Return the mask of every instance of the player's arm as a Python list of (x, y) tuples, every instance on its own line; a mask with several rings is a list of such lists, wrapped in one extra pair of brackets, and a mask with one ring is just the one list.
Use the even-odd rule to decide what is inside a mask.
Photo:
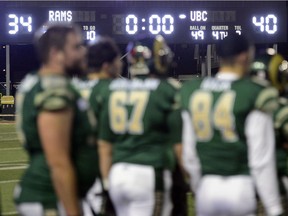
[(172, 102), (171, 107), (171, 111), (168, 116), (168, 125), (170, 138), (169, 138), (171, 143), (173, 144), (173, 150), (181, 169), (183, 170), (182, 157), (182, 130), (183, 126), (181, 114), (180, 95), (179, 91), (181, 87), (181, 83), (176, 80), (172, 78), (168, 78), (168, 84), (173, 88), (169, 89), (171, 90), (171, 95), (170, 95)]
[(108, 190), (108, 180), (110, 169), (112, 165), (112, 140), (113, 134), (110, 128), (109, 121), (109, 115), (108, 110), (103, 110), (100, 117), (99, 126), (101, 129), (99, 132), (98, 142), (99, 162), (100, 170), (104, 188), (106, 190)]
[(282, 128), (282, 132), (285, 138), (285, 142), (283, 143), (283, 147), (287, 152), (288, 150), (288, 121), (283, 124), (281, 130)]
[(170, 142), (172, 142), (173, 146), (173, 150), (175, 155), (181, 171), (184, 178), (188, 185), (189, 176), (185, 169), (184, 169), (182, 157), (183, 151), (182, 136), (183, 126), (183, 122), (181, 114), (181, 110), (178, 108), (171, 112), (168, 118), (169, 133), (170, 137)]
[(73, 117), (73, 111), (70, 107), (69, 99), (64, 95), (70, 93), (61, 90), (57, 93), (59, 97), (51, 96), (41, 99), (41, 94), (35, 102), (35, 103), (41, 111), (37, 120), (39, 133), (42, 145), (48, 165), (49, 166), (54, 187), (59, 200), (65, 208), (67, 215), (81, 215), (81, 211), (77, 194), (76, 177), (74, 167), (73, 167), (70, 155), (71, 141), (71, 133)]
[(100, 170), (102, 178), (103, 184), (105, 190), (108, 190), (108, 180), (110, 169), (112, 165), (112, 145), (110, 142), (103, 140), (98, 140), (98, 148), (99, 156)]
[(179, 163), (182, 167), (182, 162), (181, 158), (182, 154), (182, 142), (181, 138), (182, 134), (182, 122), (181, 113), (180, 109), (176, 109), (178, 110), (174, 110), (168, 115), (168, 119), (169, 137), (169, 141), (172, 143), (174, 152)]
[(282, 213), (282, 209), (279, 192), (276, 170), (275, 147), (275, 139), (273, 121), (271, 115), (268, 114), (272, 112), (277, 108), (277, 95), (273, 89), (264, 89), (256, 101), (256, 109), (249, 114), (246, 120), (245, 127), (245, 133), (247, 138), (248, 152), (248, 161), (251, 175), (253, 179), (256, 189), (268, 215), (279, 215)]
[(73, 114), (72, 110), (68, 109), (70, 110), (66, 110), (55, 112), (43, 112), (39, 115), (38, 120), (38, 124), (41, 140), (47, 161), (48, 165), (50, 169), (51, 175), (56, 192), (60, 201), (63, 205), (66, 211), (67, 215), (81, 215), (81, 212), (77, 195), (77, 191), (75, 171), (70, 157), (71, 133), (71, 129)]
[(282, 144), (284, 149), (288, 150), (288, 106), (286, 106), (282, 108), (276, 116), (275, 121), (276, 129), (278, 129), (282, 135), (284, 139)]
[(189, 112), (184, 110), (182, 113), (183, 128), (182, 137), (183, 149), (182, 154), (183, 166), (186, 171), (190, 177), (190, 184), (191, 188), (195, 193), (196, 191), (201, 178), (201, 168), (199, 159), (197, 155), (196, 146), (196, 136), (194, 130)]

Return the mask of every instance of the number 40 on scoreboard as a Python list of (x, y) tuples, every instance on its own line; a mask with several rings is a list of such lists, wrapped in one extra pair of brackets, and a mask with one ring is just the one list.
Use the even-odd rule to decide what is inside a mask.
[(253, 16), (252, 21), (254, 25), (260, 28), (260, 32), (265, 32), (269, 34), (275, 34), (277, 31), (277, 18), (274, 14), (270, 14), (265, 17), (263, 16), (259, 17)]

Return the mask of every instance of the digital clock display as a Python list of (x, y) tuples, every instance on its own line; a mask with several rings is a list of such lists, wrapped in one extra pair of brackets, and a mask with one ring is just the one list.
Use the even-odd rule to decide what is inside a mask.
[(155, 35), (160, 34), (164, 36), (169, 43), (211, 43), (223, 39), (233, 32), (240, 34), (244, 33), (249, 35), (255, 42), (262, 43), (268, 43), (287, 42), (286, 2), (280, 2), (244, 2), (184, 2), (178, 1), (170, 2), (130, 2), (126, 1), (112, 2), (69, 2), (69, 4), (62, 2), (20, 2), (0, 2), (0, 43), (31, 43), (36, 29), (43, 27), (44, 22), (73, 22), (79, 25), (83, 32), (83, 38), (86, 40), (94, 40), (97, 35), (108, 35), (112, 37), (119, 43), (126, 43), (136, 38), (140, 35)]

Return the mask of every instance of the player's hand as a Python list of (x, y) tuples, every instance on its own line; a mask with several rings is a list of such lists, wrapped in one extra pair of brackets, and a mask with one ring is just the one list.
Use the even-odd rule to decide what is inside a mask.
[(116, 215), (112, 201), (107, 190), (104, 190), (103, 193), (103, 200), (101, 210), (99, 215), (102, 216), (114, 216)]

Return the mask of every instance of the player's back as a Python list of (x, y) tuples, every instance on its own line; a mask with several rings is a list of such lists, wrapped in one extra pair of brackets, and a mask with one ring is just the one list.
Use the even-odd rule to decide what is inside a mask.
[(196, 146), (202, 169), (202, 174), (207, 174), (227, 176), (234, 175), (249, 175), (248, 160), (248, 150), (246, 136), (245, 126), (248, 115), (254, 110), (259, 110), (264, 111), (271, 108), (275, 105), (274, 100), (277, 96), (276, 90), (272, 88), (265, 88), (265, 85), (258, 83), (249, 79), (231, 79), (205, 78), (192, 81), (184, 84), (181, 91), (182, 107), (190, 113), (192, 122), (197, 139), (197, 144)]
[(136, 78), (131, 80), (123, 79), (117, 79), (111, 82), (104, 97), (105, 111), (108, 112), (102, 118), (109, 116), (109, 121), (106, 122), (108, 130), (101, 132), (101, 139), (107, 140), (113, 143), (113, 163), (124, 162), (137, 164), (150, 165), (154, 167), (165, 167), (164, 160), (170, 141), (168, 131), (168, 122), (167, 117), (173, 110), (175, 90), (167, 81), (154, 78), (146, 78), (140, 79)]

